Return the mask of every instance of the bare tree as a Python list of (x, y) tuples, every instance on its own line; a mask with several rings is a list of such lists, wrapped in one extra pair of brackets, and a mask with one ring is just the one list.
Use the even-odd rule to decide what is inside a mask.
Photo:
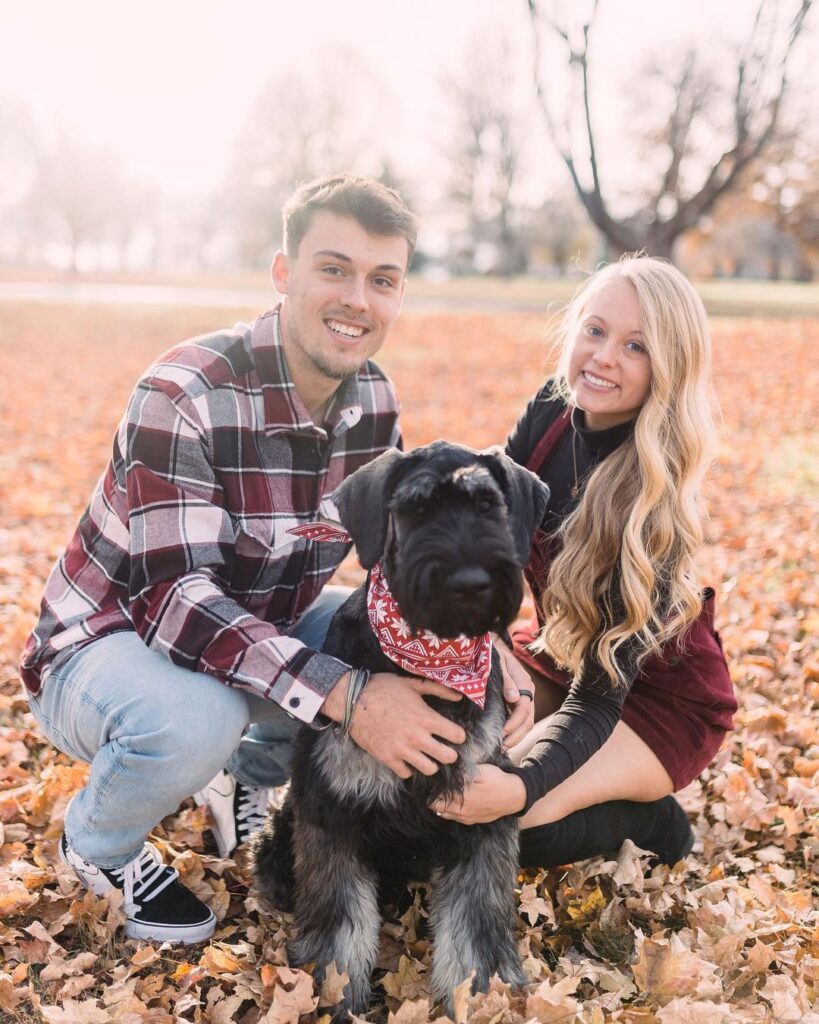
[(377, 176), (385, 166), (380, 145), (389, 125), (384, 125), (392, 100), (388, 89), (360, 51), (333, 49), (319, 52), (314, 63), (280, 71), (267, 82), (241, 132), (233, 165), (225, 180), (219, 206), (237, 241), (237, 260), (243, 266), (258, 266), (268, 261), (281, 240), (280, 213), (282, 205), (297, 184), (323, 174), (346, 171)]
[(562, 277), (567, 275), (574, 264), (586, 265), (592, 257), (597, 245), (598, 236), (573, 192), (568, 184), (546, 198), (537, 209), (530, 211), (526, 221), (526, 234), (531, 252), (542, 268)]
[(479, 39), (473, 40), (460, 71), (442, 79), (442, 92), (449, 109), (448, 132), (441, 149), (448, 165), (447, 199), (462, 211), (465, 228), (463, 245), (471, 254), (482, 242), (495, 249), (493, 270), (505, 275), (525, 269), (526, 260), (514, 198), (524, 162), (523, 152), (527, 134), (527, 119), (515, 94), (514, 65), (507, 40), (502, 38), (496, 45)]
[(787, 229), (792, 237), (796, 239), (800, 247), (801, 264), (797, 276), (802, 280), (813, 280), (819, 273), (819, 158), (814, 158), (813, 162), (806, 168), (807, 173), (787, 212)]
[[(819, 146), (816, 139), (808, 140), (793, 133), (789, 138), (786, 134), (772, 151), (771, 157), (759, 171), (749, 189), (750, 195), (763, 207), (780, 238), (786, 238), (794, 243), (799, 254), (794, 276), (804, 280), (811, 280), (814, 274), (813, 266), (819, 261)], [(769, 275), (773, 280), (782, 276), (782, 241), (769, 252)]]
[[(561, 21), (546, 8), (546, 0), (526, 0), (533, 31), (537, 95), (551, 135), (570, 174), (576, 193), (593, 222), (616, 253), (646, 248), (651, 254), (670, 258), (676, 239), (710, 212), (720, 198), (736, 187), (742, 174), (773, 141), (788, 83), (789, 66), (794, 45), (802, 32), (813, 0), (799, 0), (784, 27), (780, 15), (782, 5), (760, 0), (750, 35), (736, 57), (730, 98), (731, 122), (725, 129), (729, 140), (696, 175), (689, 174), (692, 155), (697, 147), (696, 122), (704, 120), (718, 83), (706, 77), (693, 50), (665, 76), (672, 105), (657, 116), (655, 160), (662, 156), (664, 165), (656, 168), (654, 184), (638, 208), (620, 217), (613, 213), (610, 195), (604, 195), (603, 174), (592, 106), (590, 44), (599, 0), (593, 0), (590, 14), (579, 27)], [(573, 86), (561, 117), (554, 108), (540, 75), (542, 45), (547, 34), (560, 40), (568, 54)]]
[(37, 172), (36, 125), (30, 111), (19, 99), (0, 95), (0, 165), (4, 168), (0, 179), (0, 258), (11, 263), (26, 263), (34, 260), (34, 240), (31, 235), (31, 219), (27, 199)]
[(39, 141), (34, 152), (34, 173), (28, 193), (22, 202), (28, 227), (42, 242), (59, 243), (67, 247), (71, 273), (78, 272), (80, 255), (84, 249), (108, 244), (114, 248), (126, 247), (130, 231), (128, 217), (135, 197), (134, 186), (127, 180), (120, 162), (110, 151), (64, 134), (47, 143)]

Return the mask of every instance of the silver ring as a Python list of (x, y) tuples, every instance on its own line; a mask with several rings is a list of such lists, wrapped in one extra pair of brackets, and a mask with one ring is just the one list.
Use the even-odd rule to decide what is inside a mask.
[(436, 800), (436, 804), (434, 805), (434, 809), (436, 816), (441, 817), (442, 813), (439, 807), (441, 801), (440, 797)]

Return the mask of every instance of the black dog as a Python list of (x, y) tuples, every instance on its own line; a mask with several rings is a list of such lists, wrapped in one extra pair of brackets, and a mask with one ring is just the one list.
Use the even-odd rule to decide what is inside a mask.
[[(296, 741), (290, 789), (284, 804), (257, 839), (254, 852), (257, 887), (276, 907), (294, 909), (298, 936), (289, 946), (290, 964), (317, 963), (319, 974), (333, 961), (351, 980), (341, 1011), (366, 1012), (370, 994), (370, 975), (377, 956), (380, 917), (378, 906), (379, 885), (430, 878), (433, 884), (430, 920), (434, 937), (432, 989), (451, 1011), (452, 990), (475, 972), (473, 991), (485, 990), (493, 973), (516, 985), (525, 982), (516, 951), (514, 888), (518, 851), (517, 820), (509, 816), (484, 825), (464, 826), (435, 816), (429, 809), (437, 799), (460, 794), (480, 763), (506, 764), (501, 735), (506, 716), (498, 654), (494, 651), (483, 709), (466, 697), (458, 702), (426, 698), (434, 708), (461, 725), (468, 735), (456, 761), (429, 777), (418, 773), (404, 781), (334, 729), (319, 731), (305, 727)], [(334, 496), (342, 521), (355, 542), (361, 564), (370, 571), (379, 561), (410, 630), (427, 630), (441, 638), (506, 631), (522, 601), (522, 567), (528, 559), (532, 536), (544, 514), (549, 490), (533, 474), (512, 462), (498, 449), (480, 453), (440, 441), (406, 455), (392, 449), (347, 479)], [(323, 649), (349, 664), (375, 671), (401, 671), (383, 652), (368, 619), (366, 585), (355, 591), (334, 617)]]

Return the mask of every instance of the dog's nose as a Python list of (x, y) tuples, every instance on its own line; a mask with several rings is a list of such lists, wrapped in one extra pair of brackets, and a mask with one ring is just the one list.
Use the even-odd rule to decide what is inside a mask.
[(491, 579), (489, 574), (484, 568), (477, 566), (461, 567), (450, 575), (447, 581), (448, 589), (461, 596), (480, 596), (490, 589)]

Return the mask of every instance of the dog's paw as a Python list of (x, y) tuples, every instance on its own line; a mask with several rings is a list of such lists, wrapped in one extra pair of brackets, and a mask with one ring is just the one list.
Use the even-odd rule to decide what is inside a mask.
[(514, 988), (520, 988), (526, 985), (529, 981), (516, 957), (516, 962), (512, 965), (505, 967), (499, 967), (497, 974), (501, 981), (510, 985)]

